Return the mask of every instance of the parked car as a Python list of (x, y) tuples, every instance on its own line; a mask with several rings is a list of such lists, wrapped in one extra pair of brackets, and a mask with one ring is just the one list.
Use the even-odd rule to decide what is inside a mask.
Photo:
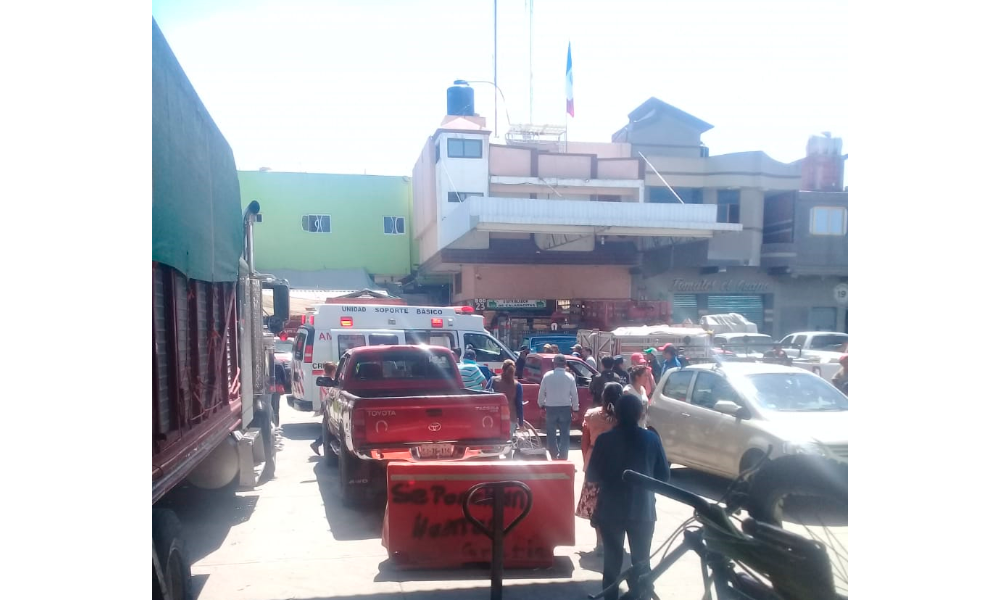
[(848, 351), (848, 334), (838, 332), (821, 332), (800, 332), (787, 335), (780, 342), (785, 351), (793, 360), (795, 365), (813, 372), (830, 382), (840, 367), (839, 358)]
[(820, 454), (846, 463), (848, 456), (848, 398), (828, 382), (814, 374), (799, 368), (765, 363), (698, 364), (668, 371), (658, 384), (650, 401), (648, 427), (660, 436), (670, 462), (733, 479), (743, 470), (756, 464), (771, 446), (771, 458), (798, 453)]
[(445, 460), (499, 457), (510, 451), (510, 412), (506, 395), (465, 389), (452, 351), (442, 347), (397, 345), (393, 346), (365, 346), (348, 350), (342, 357), (334, 378), (317, 377), (316, 386), (333, 388), (322, 419), (323, 451), (328, 464), (339, 463), (341, 497), (345, 504), (357, 504), (386, 490), (385, 465), (390, 461)]
[[(553, 369), (554, 354), (530, 354), (526, 359), (524, 372), (521, 381), (522, 385), (524, 408), (524, 419), (538, 429), (544, 430), (545, 420), (545, 413), (538, 405), (538, 395), (541, 381), (544, 375)], [(576, 376), (580, 406), (580, 411), (572, 416), (571, 426), (575, 428), (582, 428), (583, 414), (593, 405), (589, 387), (593, 376), (598, 373), (583, 360), (572, 356), (567, 356), (567, 369)]]

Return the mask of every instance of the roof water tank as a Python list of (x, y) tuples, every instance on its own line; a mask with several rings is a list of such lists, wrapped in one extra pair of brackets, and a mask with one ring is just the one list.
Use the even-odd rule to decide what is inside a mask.
[(811, 136), (807, 145), (807, 155), (802, 164), (802, 174), (801, 189), (805, 191), (821, 191), (828, 192), (843, 191), (844, 167), (844, 158), (842, 154), (842, 139), (831, 137), (830, 133), (825, 132), (820, 136)]
[(454, 85), (447, 89), (447, 114), (450, 116), (472, 116), (475, 114), (474, 99), (474, 91), (465, 81), (457, 80)]

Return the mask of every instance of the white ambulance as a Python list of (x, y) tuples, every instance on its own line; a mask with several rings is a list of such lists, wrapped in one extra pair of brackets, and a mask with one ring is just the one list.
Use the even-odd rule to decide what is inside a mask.
[(308, 314), (304, 315), (294, 343), (292, 365), (292, 392), (288, 397), (288, 405), (303, 411), (318, 411), (321, 407), (321, 391), (315, 383), (316, 377), (323, 375), (323, 365), (327, 362), (337, 362), (347, 350), (361, 346), (409, 344), (425, 344), (453, 349), (472, 347), (476, 352), (478, 364), (485, 365), (498, 374), (505, 359), (517, 360), (514, 354), (484, 329), (484, 316), (475, 314), (472, 307), (439, 307), (368, 304), (319, 304), (312, 307)]

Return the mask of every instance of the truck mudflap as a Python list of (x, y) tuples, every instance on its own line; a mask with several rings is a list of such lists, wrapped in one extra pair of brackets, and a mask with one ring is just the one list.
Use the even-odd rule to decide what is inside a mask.
[[(383, 523), (382, 542), (395, 566), (401, 569), (444, 569), (491, 562), (492, 542), (488, 536), (476, 530), (463, 513), (463, 500), (469, 489), (480, 483), (498, 481), (521, 481), (531, 489), (535, 501), (527, 516), (504, 540), (504, 568), (547, 568), (553, 565), (555, 546), (575, 545), (575, 466), (568, 462), (532, 461), (499, 461), (495, 462), (448, 462), (390, 463), (387, 467), (387, 506)], [(524, 492), (512, 488), (505, 493), (505, 526), (514, 520), (527, 504)], [(474, 517), (485, 523), (492, 522), (491, 506), (474, 504), (470, 508)]]

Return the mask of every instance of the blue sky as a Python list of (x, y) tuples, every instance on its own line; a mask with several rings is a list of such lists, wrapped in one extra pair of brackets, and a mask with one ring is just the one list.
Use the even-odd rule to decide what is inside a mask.
[[(445, 116), (445, 90), (454, 79), (493, 80), (492, 0), (153, 0), (153, 15), (199, 94), (230, 143), (240, 169), (409, 175), (425, 140)], [(716, 126), (702, 137), (712, 154), (760, 149), (782, 162), (802, 158), (809, 135), (829, 130), (849, 144), (847, 86), (847, 0), (536, 0), (534, 4), (534, 123), (565, 123), (565, 57), (567, 42), (573, 42), (575, 117), (569, 121), (570, 140), (609, 141), (612, 133), (627, 122), (627, 113), (653, 95)], [(529, 77), (527, 1), (499, 0), (498, 82), (505, 95), (512, 123), (529, 121)], [(489, 85), (476, 85), (476, 109), (493, 126), (493, 91)], [(502, 99), (499, 114), (501, 136), (508, 125)]]

